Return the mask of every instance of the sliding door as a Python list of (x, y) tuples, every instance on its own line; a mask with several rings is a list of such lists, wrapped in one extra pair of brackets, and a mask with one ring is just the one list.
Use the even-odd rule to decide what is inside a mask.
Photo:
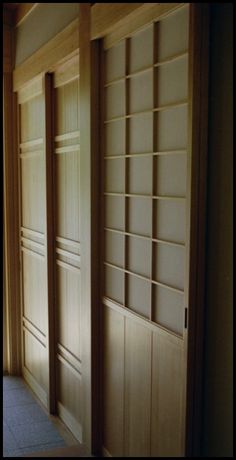
[(46, 188), (46, 146), (45, 137), (46, 133), (45, 120), (46, 113), (45, 84), (45, 77), (40, 77), (31, 82), (18, 92), (19, 150), (19, 163), (20, 227), (21, 290), (22, 322), (22, 347), (23, 355), (22, 360), (23, 376), (46, 407), (49, 407), (49, 346), (48, 263)]
[(81, 326), (81, 289), (80, 226), (81, 222), (80, 203), (80, 134), (79, 111), (79, 61), (78, 54), (64, 65), (57, 68), (53, 76), (54, 83), (53, 88), (54, 148), (53, 152), (54, 176), (53, 192), (54, 196), (54, 224), (55, 228), (54, 235), (55, 259), (55, 294), (56, 354), (56, 383), (57, 405), (58, 414), (71, 430), (78, 440), (82, 441), (82, 408), (83, 400), (81, 394)]
[(103, 100), (104, 111), (103, 145), (103, 176), (104, 242), (103, 259), (104, 287), (102, 300), (103, 316), (103, 440), (103, 453), (108, 456), (184, 456), (187, 353), (188, 269), (189, 247), (190, 189), (191, 163), (188, 139), (189, 127), (189, 6), (185, 5), (160, 20), (150, 23), (117, 42), (112, 34), (104, 39)]

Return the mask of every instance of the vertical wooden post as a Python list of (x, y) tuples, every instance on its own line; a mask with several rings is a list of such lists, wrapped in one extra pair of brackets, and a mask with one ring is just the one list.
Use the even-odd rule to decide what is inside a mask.
[(99, 363), (100, 351), (98, 342), (100, 322), (99, 306), (99, 256), (98, 252), (99, 230), (99, 157), (98, 153), (99, 147), (99, 60), (100, 46), (98, 41), (90, 42), (91, 15), (90, 4), (80, 3), (80, 10), (79, 42), (80, 54), (80, 173), (81, 219), (81, 282), (82, 334), (82, 373), (83, 413), (82, 425), (83, 429), (83, 442), (90, 452), (97, 453), (100, 445), (100, 426), (99, 420), (100, 406), (99, 395), (100, 367)]
[(4, 159), (3, 163), (4, 185), (4, 268), (5, 272), (4, 281), (4, 289), (5, 297), (4, 305), (6, 316), (6, 322), (8, 347), (7, 370), (10, 375), (20, 375), (21, 371), (21, 362), (20, 307), (19, 280), (20, 266), (18, 231), (18, 182), (17, 159), (16, 130), (17, 125), (16, 114), (16, 99), (13, 94), (12, 74), (14, 61), (14, 52), (13, 27), (4, 23), (3, 38), (4, 59), (3, 94), (3, 118), (4, 122), (3, 137), (3, 155)]
[(187, 272), (189, 272), (189, 290), (187, 294), (191, 300), (188, 317), (188, 350), (187, 373), (187, 400), (186, 423), (186, 456), (200, 456), (200, 451), (202, 420), (202, 378), (203, 344), (204, 308), (205, 252), (206, 184), (207, 158), (208, 106), (208, 58), (209, 4), (191, 4), (190, 13), (190, 37), (189, 88), (190, 97), (189, 112), (189, 147), (191, 154), (192, 169), (190, 188), (191, 212), (189, 216), (190, 234), (190, 252)]
[(54, 180), (53, 159), (53, 131), (52, 118), (53, 114), (52, 109), (52, 92), (53, 88), (52, 83), (52, 76), (46, 73), (45, 78), (45, 129), (44, 133), (45, 137), (45, 160), (46, 182), (46, 235), (45, 239), (46, 245), (47, 271), (47, 285), (48, 307), (48, 326), (49, 378), (49, 402), (48, 407), (51, 414), (56, 414), (56, 390), (55, 371), (56, 365), (55, 342), (55, 335), (54, 288), (55, 284), (54, 279), (55, 270), (54, 263), (55, 252), (54, 247), (55, 240), (54, 235), (54, 220), (53, 197)]

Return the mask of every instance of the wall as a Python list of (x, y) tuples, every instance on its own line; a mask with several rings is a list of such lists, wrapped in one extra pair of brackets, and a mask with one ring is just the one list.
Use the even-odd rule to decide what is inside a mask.
[(203, 456), (233, 456), (232, 425), (233, 387), (232, 378), (233, 342), (232, 338), (233, 318), (233, 277), (232, 261), (233, 247), (232, 238), (233, 234), (232, 209), (233, 203), (232, 199), (233, 177), (232, 169), (233, 163), (233, 150), (232, 137), (233, 133), (232, 118), (232, 88), (233, 84), (232, 75), (233, 68), (232, 51), (233, 44), (232, 37), (233, 4), (227, 3), (211, 4), (210, 70), (209, 103), (210, 116), (209, 121), (208, 204), (207, 259), (206, 288), (206, 324), (204, 406)]
[(16, 43), (15, 66), (19, 65), (49, 40), (66, 27), (71, 22), (78, 17), (79, 11), (79, 3), (40, 3), (31, 13), (16, 29)]

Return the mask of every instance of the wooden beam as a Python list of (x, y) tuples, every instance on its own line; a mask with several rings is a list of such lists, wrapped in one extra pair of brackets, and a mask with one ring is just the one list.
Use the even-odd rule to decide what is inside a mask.
[(15, 21), (15, 26), (19, 26), (39, 4), (40, 3), (20, 3), (15, 10), (15, 18), (14, 23)]
[(79, 23), (77, 18), (75, 20), (48, 42), (14, 70), (13, 75), (13, 85), (14, 91), (17, 91), (30, 80), (32, 79), (41, 73), (45, 73), (54, 70), (56, 65), (60, 62), (62, 62), (77, 53), (79, 49)]
[(96, 3), (91, 10), (91, 39), (99, 38), (104, 36), (111, 31), (114, 27), (118, 27), (121, 21), (123, 21), (125, 17), (136, 10), (136, 9), (141, 7), (144, 3)]

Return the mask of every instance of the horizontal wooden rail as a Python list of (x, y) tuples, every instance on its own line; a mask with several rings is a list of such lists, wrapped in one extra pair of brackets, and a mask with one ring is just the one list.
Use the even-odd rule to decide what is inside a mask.
[(123, 305), (116, 302), (104, 296), (102, 300), (103, 305), (116, 311), (124, 316), (133, 320), (150, 329), (155, 333), (166, 336), (175, 344), (183, 347), (183, 337), (180, 335), (167, 329), (163, 326), (159, 325), (131, 310)]
[(168, 285), (164, 283), (154, 280), (139, 274), (123, 268), (116, 265), (112, 264), (108, 262), (104, 262), (104, 265), (118, 270), (128, 274), (137, 278), (139, 278), (150, 283), (153, 283), (159, 286), (180, 294), (184, 294), (184, 290), (182, 289), (176, 288), (173, 286)]

